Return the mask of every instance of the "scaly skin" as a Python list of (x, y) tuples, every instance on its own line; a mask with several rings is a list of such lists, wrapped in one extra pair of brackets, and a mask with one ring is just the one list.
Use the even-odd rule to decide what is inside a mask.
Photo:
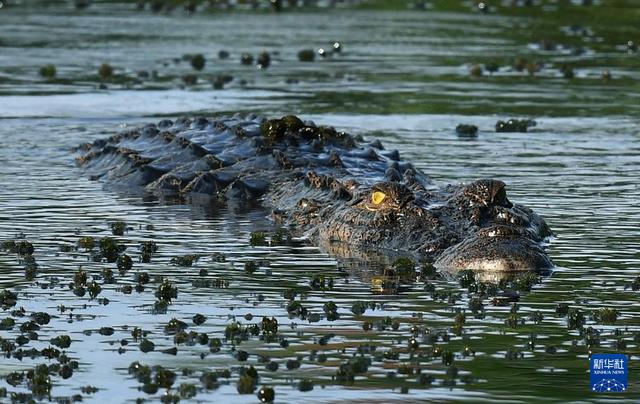
[(318, 243), (346, 243), (360, 249), (410, 254), (439, 268), (452, 271), (467, 269), (494, 272), (543, 270), (554, 266), (542, 247), (543, 240), (551, 234), (544, 220), (528, 208), (509, 202), (503, 181), (480, 179), (467, 185), (436, 186), (421, 172), (401, 159), (397, 151), (386, 151), (378, 140), (367, 144), (363, 139), (290, 116), (272, 120), (252, 116), (246, 117), (235, 116), (210, 120), (181, 118), (175, 122), (166, 120), (115, 135), (111, 138), (80, 146), (77, 161), (92, 177), (129, 191), (140, 190), (193, 203), (206, 203), (233, 199), (259, 204), (272, 210), (274, 220), (290, 226)]

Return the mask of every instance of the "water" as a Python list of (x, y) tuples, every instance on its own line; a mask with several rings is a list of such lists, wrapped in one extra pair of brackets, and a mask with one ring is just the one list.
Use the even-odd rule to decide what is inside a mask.
[[(639, 371), (639, 299), (628, 286), (639, 275), (640, 255), (637, 245), (640, 150), (636, 112), (638, 55), (626, 53), (630, 22), (623, 9), (603, 4), (593, 8), (571, 6), (572, 15), (536, 8), (501, 8), (501, 13), (484, 16), (470, 11), (471, 5), (455, 3), (446, 10), (411, 11), (315, 10), (278, 15), (257, 11), (156, 15), (131, 11), (131, 6), (98, 4), (80, 13), (62, 3), (48, 8), (6, 7), (0, 9), (0, 193), (0, 239), (26, 238), (33, 243), (39, 269), (35, 281), (25, 279), (24, 265), (16, 254), (0, 253), (0, 285), (18, 293), (18, 305), (28, 313), (0, 337), (15, 341), (30, 312), (46, 311), (54, 316), (23, 349), (48, 347), (50, 338), (64, 334), (73, 338), (67, 354), (80, 365), (69, 380), (53, 374), (53, 398), (83, 394), (85, 401), (123, 401), (162, 396), (145, 394), (127, 370), (132, 361), (167, 367), (179, 373), (172, 394), (184, 382), (199, 387), (193, 400), (256, 401), (256, 395), (237, 395), (238, 367), (254, 365), (260, 376), (258, 386), (274, 386), (277, 402), (328, 401), (472, 400), (489, 402), (629, 400), (640, 399)], [(249, 236), (255, 230), (274, 231), (265, 211), (209, 210), (179, 205), (165, 206), (116, 194), (87, 179), (74, 163), (72, 147), (163, 116), (225, 113), (234, 111), (257, 112), (271, 116), (294, 112), (314, 121), (382, 140), (442, 184), (491, 177), (507, 181), (509, 198), (540, 212), (555, 233), (548, 250), (558, 268), (520, 298), (517, 328), (505, 323), (511, 308), (485, 302), (484, 318), (474, 318), (469, 309), (469, 294), (457, 282), (443, 279), (406, 281), (396, 294), (378, 295), (372, 283), (380, 268), (357, 257), (341, 257), (300, 241), (291, 246), (250, 247)], [(618, 395), (589, 394), (587, 345), (555, 310), (560, 302), (584, 311), (587, 325), (601, 331), (601, 343), (593, 352), (625, 352), (631, 356), (629, 392)], [(81, 236), (111, 236), (110, 223), (123, 219), (130, 228), (120, 239), (134, 259), (134, 269), (121, 277), (114, 264), (91, 262), (89, 252), (74, 247)], [(234, 319), (245, 325), (261, 322), (263, 316), (276, 317), (285, 346), (253, 337), (235, 347), (250, 354), (247, 361), (238, 361), (223, 335)], [(176, 356), (159, 352), (174, 346), (174, 337), (163, 330), (173, 316), (191, 325), (187, 328), (224, 341), (220, 351), (212, 354), (207, 345), (179, 344)], [(117, 284), (103, 284), (97, 299), (75, 296), (67, 286), (79, 268), (96, 277), (106, 268), (114, 269)], [(356, 376), (353, 386), (332, 380), (340, 365), (368, 345), (376, 346), (368, 372)], [(512, 116), (536, 117), (538, 125), (526, 134), (494, 133), (495, 120)], [(204, 53), (208, 62), (197, 86), (182, 88), (182, 75), (192, 72), (188, 62), (173, 63), (186, 53)], [(159, 277), (168, 277), (179, 289), (166, 314), (152, 314)], [(407, 346), (414, 325), (420, 328), (418, 353), (429, 353), (435, 347), (453, 352), (457, 375), (439, 358), (412, 356)], [(296, 287), (302, 294), (296, 299), (320, 318), (317, 322), (288, 317), (284, 292)], [(297, 62), (299, 49), (326, 47), (339, 40), (345, 53), (311, 63)], [(264, 71), (239, 64), (241, 52), (272, 51), (273, 65)], [(0, 361), (1, 376), (55, 360), (10, 357)], [(231, 369), (231, 379), (220, 378), (219, 388), (205, 391), (198, 379), (202, 370)], [(508, 67), (518, 55), (547, 63), (533, 78)], [(143, 354), (130, 334), (135, 326), (149, 332), (157, 350)], [(476, 140), (460, 140), (452, 129), (459, 123), (475, 123), (481, 130)], [(148, 272), (152, 279), (143, 292), (122, 293), (138, 272)], [(160, 248), (149, 263), (138, 263), (140, 241), (154, 240)], [(604, 307), (619, 310), (615, 325), (603, 325), (589, 314)], [(500, 63), (498, 72), (470, 78), (470, 64)], [(106, 61), (116, 67), (104, 90), (99, 88), (98, 67)], [(172, 256), (204, 254), (191, 268), (170, 265)], [(333, 289), (319, 290), (310, 287), (312, 274), (334, 278)], [(426, 284), (462, 295), (453, 301), (432, 298)], [(209, 80), (223, 73), (235, 78), (224, 90), (213, 90)], [(435, 378), (430, 387), (418, 384), (418, 374), (405, 374), (410, 365)], [(578, 36), (565, 33), (577, 18), (594, 34)], [(329, 322), (322, 307), (328, 300), (337, 303), (340, 319)], [(57, 66), (57, 78), (45, 81), (37, 73), (46, 62)], [(462, 337), (453, 333), (454, 318), (459, 310), (467, 311)], [(567, 61), (574, 65), (575, 79), (564, 79), (556, 66)], [(351, 313), (355, 301), (374, 302), (361, 317)], [(536, 47), (544, 38), (567, 46), (543, 52)], [(279, 363), (278, 371), (268, 371), (258, 357), (264, 355)], [(139, 70), (158, 70), (159, 80), (138, 78)], [(243, 270), (247, 260), (259, 260), (259, 268), (253, 275)], [(299, 392), (301, 378), (313, 381), (313, 391)], [(0, 384), (11, 392), (28, 390), (26, 383), (13, 387), (3, 380)], [(286, 362), (301, 357), (301, 368), (288, 370)], [(198, 312), (208, 319), (198, 327), (190, 320)], [(216, 59), (220, 48), (232, 53), (228, 60)], [(606, 83), (600, 76), (602, 69), (610, 70), (613, 79)], [(379, 329), (387, 316), (399, 326)], [(211, 260), (214, 252), (225, 253), (225, 263)], [(529, 316), (537, 310), (544, 316), (538, 325)], [(88, 384), (100, 389), (93, 394), (80, 392)], [(101, 327), (113, 327), (113, 335), (100, 335)], [(570, 50), (578, 45), (587, 48), (580, 56)], [(322, 336), (336, 334), (324, 345), (318, 344)], [(441, 334), (435, 343), (424, 330)], [(217, 286), (202, 286), (202, 280), (218, 281)], [(537, 336), (533, 349), (527, 344), (532, 333)], [(0, 320), (10, 317), (9, 310), (0, 313)]]

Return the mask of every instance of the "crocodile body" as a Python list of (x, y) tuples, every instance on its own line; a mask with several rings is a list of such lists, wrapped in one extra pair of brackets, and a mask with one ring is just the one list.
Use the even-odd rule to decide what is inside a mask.
[(361, 138), (291, 116), (269, 120), (255, 116), (234, 116), (214, 119), (203, 118), (168, 120), (123, 132), (79, 147), (77, 161), (93, 178), (129, 190), (140, 190), (193, 203), (206, 203), (236, 200), (259, 204), (272, 210), (274, 220), (290, 227), (318, 243), (342, 243), (366, 250), (402, 252), (450, 271), (466, 270), (507, 272), (549, 269), (553, 265), (543, 247), (543, 242), (551, 233), (543, 219), (529, 209), (508, 201), (504, 182), (488, 179), (477, 180), (466, 185), (437, 186), (423, 173), (401, 158), (398, 152), (385, 150), (379, 141), (367, 142)]

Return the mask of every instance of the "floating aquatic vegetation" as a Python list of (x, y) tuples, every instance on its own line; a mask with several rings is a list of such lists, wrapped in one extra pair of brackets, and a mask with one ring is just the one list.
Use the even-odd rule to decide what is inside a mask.
[(468, 124), (460, 124), (456, 126), (455, 130), (459, 137), (466, 137), (470, 138), (477, 137), (478, 127), (474, 125)]
[(337, 320), (339, 317), (338, 308), (336, 304), (332, 301), (329, 301), (323, 305), (323, 311), (324, 311), (326, 315), (328, 320), (331, 321)]
[(313, 49), (304, 49), (299, 51), (297, 55), (300, 62), (313, 62), (315, 59), (316, 54), (315, 53)]
[(257, 262), (252, 260), (250, 261), (245, 262), (244, 266), (244, 270), (246, 273), (253, 274), (258, 268), (258, 264), (256, 263)]
[(586, 324), (586, 319), (583, 313), (577, 308), (570, 308), (567, 312), (567, 328), (571, 330), (576, 329), (580, 329)]
[(5, 310), (16, 305), (18, 299), (17, 294), (8, 289), (4, 289), (0, 294), (0, 306), (1, 306), (3, 310)]
[(86, 271), (82, 270), (79, 270), (74, 273), (73, 280), (73, 287), (80, 288), (78, 287), (86, 286), (87, 281), (88, 279), (88, 275)]
[(271, 337), (275, 336), (278, 332), (278, 323), (277, 319), (273, 317), (269, 318), (264, 316), (261, 322), (261, 328), (263, 332), (263, 335), (270, 337)]
[(162, 302), (170, 303), (172, 300), (177, 298), (178, 292), (178, 288), (174, 286), (167, 278), (164, 278), (161, 283), (158, 287), (155, 295), (158, 300)]
[(188, 255), (176, 256), (172, 258), (171, 257), (170, 263), (174, 265), (185, 267), (190, 267), (192, 266), (194, 262), (196, 262), (200, 259), (201, 255), (197, 254), (186, 254)]
[(536, 126), (536, 121), (529, 119), (510, 119), (506, 121), (501, 120), (497, 121), (495, 127), (497, 132), (527, 132), (530, 127)]
[(257, 231), (258, 232), (253, 232), (250, 234), (250, 238), (249, 243), (252, 247), (260, 246), (264, 246), (268, 245), (266, 238), (266, 234), (265, 232)]
[(344, 384), (353, 384), (355, 380), (355, 375), (366, 373), (368, 369), (371, 364), (371, 359), (363, 356), (359, 356), (348, 361), (340, 365), (334, 376), (334, 380), (339, 383)]
[(310, 287), (315, 290), (329, 290), (333, 289), (334, 281), (333, 277), (328, 277), (324, 275), (320, 274), (316, 274), (311, 277), (310, 283)]
[(66, 349), (70, 347), (71, 343), (71, 338), (67, 335), (61, 335), (51, 339), (51, 344), (56, 346), (62, 349)]
[(269, 67), (271, 63), (271, 56), (267, 51), (263, 51), (258, 55), (257, 60), (257, 66), (261, 69), (265, 69)]
[(101, 286), (95, 281), (93, 281), (88, 285), (87, 286), (87, 291), (88, 291), (91, 298), (92, 299), (96, 298), (100, 293), (102, 290)]
[(98, 330), (99, 334), (105, 336), (109, 336), (113, 335), (115, 331), (114, 328), (106, 326), (107, 327), (102, 327)]
[(205, 323), (207, 319), (206, 316), (203, 315), (198, 313), (193, 316), (192, 320), (195, 325), (201, 325)]
[(126, 229), (126, 223), (123, 221), (115, 221), (117, 222), (113, 222), (110, 224), (111, 230), (113, 235), (118, 236), (123, 236)]
[(557, 304), (555, 311), (558, 316), (561, 317), (565, 317), (568, 313), (569, 309), (569, 305), (566, 303), (561, 303)]
[(113, 73), (113, 68), (110, 64), (106, 63), (103, 63), (98, 70), (98, 74), (100, 78), (104, 81), (109, 79), (112, 77)]
[(251, 394), (255, 391), (259, 378), (257, 370), (252, 366), (248, 368), (242, 367), (240, 370), (240, 375), (239, 379), (237, 383), (237, 390), (239, 394)]
[(535, 324), (540, 324), (544, 318), (544, 316), (538, 309), (530, 314), (530, 320)]
[(611, 308), (606, 307), (597, 310), (592, 313), (592, 317), (595, 322), (607, 325), (613, 325), (617, 321), (619, 314), (618, 310)]
[(252, 65), (254, 60), (253, 56), (251, 54), (247, 53), (243, 53), (241, 56), (240, 60), (241, 64), (246, 65)]
[(188, 383), (182, 383), (178, 388), (178, 393), (180, 398), (183, 399), (190, 399), (196, 396), (197, 394), (197, 389), (195, 385)]
[(352, 313), (357, 316), (360, 316), (365, 313), (366, 310), (368, 306), (368, 304), (364, 302), (360, 301), (356, 302), (354, 302), (351, 308)]
[(110, 237), (105, 237), (100, 240), (99, 245), (101, 254), (108, 262), (113, 263), (117, 261), (120, 253), (124, 251), (126, 248), (125, 246), (120, 244), (114, 239)]
[(206, 61), (205, 57), (201, 54), (195, 54), (197, 55), (190, 56), (190, 61), (192, 68), (198, 71), (200, 71), (204, 69), (206, 62)]
[(173, 318), (165, 325), (164, 329), (165, 333), (172, 334), (185, 330), (188, 326), (185, 322), (182, 321), (175, 318)]
[(49, 79), (55, 78), (57, 71), (55, 66), (51, 64), (47, 64), (47, 65), (42, 66), (39, 71), (40, 76), (44, 78)]
[(79, 247), (83, 248), (86, 250), (92, 250), (95, 246), (95, 239), (92, 237), (88, 236), (84, 236), (79, 239), (77, 243)]
[(145, 338), (140, 342), (139, 347), (140, 351), (144, 352), (142, 353), (147, 353), (155, 350), (155, 344), (151, 341)]
[(483, 74), (483, 69), (480, 65), (474, 64), (476, 65), (472, 65), (469, 69), (469, 72), (472, 77), (481, 77)]
[(156, 253), (158, 250), (157, 244), (153, 241), (144, 241), (140, 243), (140, 247), (139, 247), (142, 254), (148, 254), (150, 255)]
[(33, 244), (28, 241), (24, 240), (17, 241), (11, 240), (7, 240), (2, 242), (1, 249), (5, 251), (23, 256), (28, 256), (34, 254), (34, 249)]

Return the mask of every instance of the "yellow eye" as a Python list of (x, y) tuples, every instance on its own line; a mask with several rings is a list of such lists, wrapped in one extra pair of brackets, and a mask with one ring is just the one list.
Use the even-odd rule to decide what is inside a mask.
[(372, 193), (371, 201), (374, 205), (378, 205), (382, 203), (385, 200), (386, 196), (383, 192), (377, 191), (376, 191)]

